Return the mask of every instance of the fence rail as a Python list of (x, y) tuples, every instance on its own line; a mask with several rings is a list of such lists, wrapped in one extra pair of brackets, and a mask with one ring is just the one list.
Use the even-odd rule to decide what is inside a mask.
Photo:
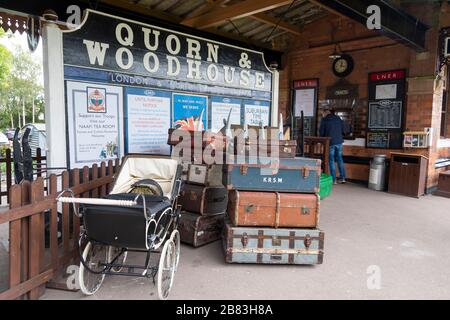
[[(3, 197), (7, 197), (6, 203), (10, 204), (9, 191), (14, 182), (13, 165), (14, 161), (11, 149), (6, 149), (5, 157), (0, 157), (0, 177), (6, 177), (6, 188), (4, 188), (3, 183), (0, 183), (0, 205), (4, 204)], [(42, 156), (42, 152), (40, 148), (36, 148), (36, 156), (32, 157), (33, 163), (33, 171), (35, 177), (41, 177), (46, 171), (46, 157)], [(5, 171), (2, 170), (2, 164), (5, 163)]]
[[(65, 171), (59, 176), (52, 174), (46, 179), (39, 177), (33, 182), (25, 181), (10, 187), (10, 209), (0, 214), (0, 224), (9, 223), (9, 289), (0, 293), (0, 299), (38, 299), (45, 291), (45, 284), (53, 283), (69, 264), (78, 264), (78, 240), (80, 229), (80, 221), (68, 204), (58, 205), (56, 199), (57, 194), (64, 189), (70, 188), (77, 197), (100, 197), (107, 194), (113, 179), (113, 175), (117, 172), (120, 161), (116, 161), (102, 162), (100, 166), (94, 165), (90, 168), (76, 169)], [(49, 223), (45, 226), (45, 218), (47, 214)], [(49, 244), (47, 248), (45, 244), (47, 238)], [(58, 233), (62, 235), (58, 240)], [(57, 223), (60, 218), (62, 223)], [(59, 287), (56, 282), (55, 287)]]

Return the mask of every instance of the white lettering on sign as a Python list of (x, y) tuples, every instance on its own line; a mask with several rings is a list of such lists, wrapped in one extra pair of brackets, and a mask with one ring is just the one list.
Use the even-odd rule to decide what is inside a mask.
[[(180, 72), (181, 67), (180, 64), (179, 60), (175, 57), (167, 55), (168, 67), (167, 75), (170, 76), (177, 76)], [(174, 68), (174, 63), (175, 65), (175, 71)]]
[[(125, 23), (119, 23), (116, 28), (116, 38), (119, 43), (124, 46), (133, 46), (134, 44), (133, 45), (134, 36), (133, 31), (129, 25)], [(124, 38), (123, 35), (123, 31), (126, 31), (126, 35)]]
[[(159, 45), (159, 39), (160, 31), (156, 30), (153, 30), (146, 28), (143, 27), (142, 30), (144, 34), (144, 41), (145, 47), (149, 50), (154, 51), (158, 49)], [(151, 43), (151, 34), (153, 34), (153, 39), (154, 37), (153, 43)]]
[[(116, 62), (119, 67), (126, 70), (131, 68), (134, 62), (133, 54), (131, 52), (128, 48), (119, 48), (116, 52)], [(127, 57), (127, 62), (124, 62), (124, 52)]]
[(209, 62), (213, 62), (218, 63), (218, 51), (219, 47), (218, 45), (214, 45), (210, 43), (207, 43), (208, 53), (207, 61)]
[(188, 48), (186, 56), (188, 58), (201, 60), (200, 50), (201, 46), (199, 41), (192, 39), (188, 38), (186, 39), (188, 46)]
[[(157, 72), (157, 71), (159, 68), (159, 59), (156, 54), (152, 52), (149, 52), (144, 55), (143, 62), (145, 68), (148, 72), (153, 73)], [(150, 57), (153, 61), (153, 67), (150, 66)]]
[(278, 184), (283, 183), (283, 178), (278, 178), (264, 177), (263, 180), (264, 183), (276, 183)]
[(175, 35), (172, 34), (168, 36), (166, 40), (166, 47), (170, 54), (175, 55), (177, 55), (180, 51), (181, 46), (179, 38)]
[(91, 41), (89, 40), (84, 40), (83, 42), (85, 45), (87, 50), (90, 63), (90, 64), (94, 65), (97, 63), (101, 66), (103, 66), (106, 52), (109, 47), (109, 44)]

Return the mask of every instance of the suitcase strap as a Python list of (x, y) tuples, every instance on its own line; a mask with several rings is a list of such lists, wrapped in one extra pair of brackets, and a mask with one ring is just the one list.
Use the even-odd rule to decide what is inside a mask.
[(275, 228), (277, 228), (279, 227), (280, 219), (280, 215), (281, 199), (280, 195), (277, 191), (276, 194), (276, 203), (275, 220)]

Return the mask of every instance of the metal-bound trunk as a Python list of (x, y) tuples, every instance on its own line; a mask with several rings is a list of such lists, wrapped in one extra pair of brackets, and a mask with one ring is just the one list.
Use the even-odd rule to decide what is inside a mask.
[(323, 260), (324, 234), (320, 229), (292, 229), (284, 228), (280, 229), (249, 227), (233, 227), (230, 222), (226, 220), (224, 229), (223, 242), (226, 262), (231, 263), (283, 264), (298, 264), (302, 265), (317, 264), (321, 264)]
[(312, 228), (317, 227), (319, 218), (319, 197), (315, 194), (301, 194), (268, 192), (253, 192), (233, 190), (229, 192), (228, 208), (228, 212), (231, 222), (236, 226), (250, 226), (285, 227), (308, 227)]
[(242, 146), (236, 145), (235, 148), (235, 152), (237, 155), (254, 156), (260, 156), (264, 157), (276, 155), (275, 150), (279, 158), (295, 158), (296, 155), (297, 143), (295, 140), (267, 140), (265, 141), (255, 141), (255, 143), (250, 142)]
[(316, 193), (319, 191), (321, 167), (321, 161), (316, 159), (303, 158), (285, 159), (276, 159), (279, 161), (273, 161), (269, 158), (249, 158), (247, 162), (243, 164), (230, 164), (225, 166), (223, 184), (230, 190), (267, 191), (272, 191), (302, 193)]
[(208, 216), (204, 216), (194, 213), (183, 211), (180, 220), (178, 228), (180, 235), (181, 242), (197, 247), (219, 240), (221, 237), (224, 224), (224, 220), (225, 214), (221, 214)]
[(228, 192), (223, 186), (207, 187), (199, 185), (188, 184), (184, 184), (179, 196), (178, 202), (182, 207), (182, 209), (188, 211), (204, 215), (210, 215), (214, 214), (225, 213), (227, 208)]
[(223, 165), (218, 165), (216, 164), (212, 165), (194, 164), (190, 164), (189, 167), (187, 179), (187, 182), (191, 184), (197, 184), (205, 186), (223, 186), (222, 182), (223, 170)]

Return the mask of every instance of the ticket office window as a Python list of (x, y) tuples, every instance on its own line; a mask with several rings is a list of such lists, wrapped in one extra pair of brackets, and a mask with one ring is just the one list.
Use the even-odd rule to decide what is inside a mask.
[(318, 122), (319, 126), (322, 119), (323, 110), (328, 107), (335, 110), (335, 114), (343, 120), (344, 124), (344, 139), (349, 140), (353, 140), (359, 135), (359, 128), (357, 125), (357, 114), (356, 112), (358, 99), (354, 98), (345, 98), (343, 99), (331, 99), (321, 100), (319, 104), (319, 117)]

